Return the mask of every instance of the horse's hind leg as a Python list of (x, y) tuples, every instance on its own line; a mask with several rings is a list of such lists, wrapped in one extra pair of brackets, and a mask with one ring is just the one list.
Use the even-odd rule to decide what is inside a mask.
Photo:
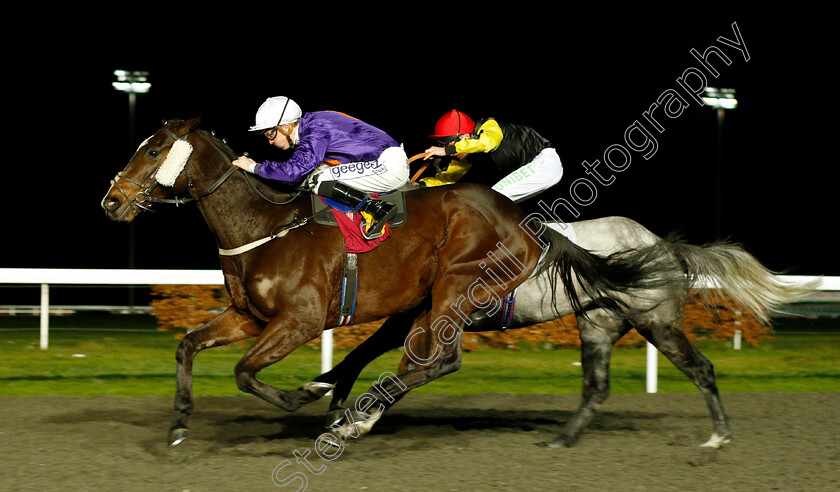
[(226, 345), (255, 336), (259, 333), (260, 327), (250, 318), (242, 316), (231, 307), (202, 327), (187, 334), (182, 340), (176, 352), (176, 391), (173, 422), (169, 434), (169, 440), (170, 446), (175, 446), (187, 437), (187, 421), (193, 412), (194, 406), (192, 388), (192, 370), (194, 358), (198, 352), (207, 348)]
[(461, 327), (450, 324), (437, 330), (424, 329), (431, 319), (427, 312), (416, 320), (405, 343), (406, 353), (403, 357), (396, 375), (388, 372), (381, 374), (370, 390), (355, 399), (353, 409), (347, 409), (341, 417), (332, 424), (330, 433), (337, 442), (345, 443), (349, 437), (357, 438), (369, 432), (385, 411), (392, 406), (411, 390), (459, 369), (461, 365)]
[[(636, 330), (649, 341), (694, 383), (704, 396), (712, 417), (714, 431), (709, 440), (700, 446), (716, 448), (731, 440), (731, 434), (727, 418), (724, 411), (715, 378), (713, 364), (696, 349), (685, 336), (682, 327), (685, 307), (683, 296), (680, 303), (673, 303), (670, 307), (664, 305), (645, 316), (646, 320), (636, 323)], [(667, 310), (668, 316), (661, 316), (660, 310)]]
[(417, 315), (417, 311), (413, 310), (408, 312), (397, 314), (387, 319), (379, 329), (354, 349), (339, 363), (329, 371), (315, 378), (312, 382), (319, 383), (334, 384), (333, 396), (329, 409), (327, 420), (328, 426), (340, 421), (343, 414), (344, 404), (350, 393), (360, 373), (368, 364), (381, 355), (393, 349), (403, 346), (410, 329), (412, 321)]
[[(438, 249), (434, 282), (427, 296), (431, 301), (429, 308), (415, 320), (404, 345), (405, 352), (397, 375), (384, 374), (373, 387), (354, 402), (354, 408), (363, 410), (365, 422), (362, 426), (353, 423), (332, 429), (341, 440), (368, 432), (382, 412), (411, 390), (459, 369), (461, 365), (461, 334), (468, 315), (477, 309), (499, 304), (506, 293), (520, 284), (532, 273), (542, 251), (538, 245), (515, 228), (510, 229), (500, 223), (496, 207), (482, 207), (476, 210), (483, 219), (476, 220), (476, 213), (464, 210), (461, 202), (444, 199), (443, 207), (451, 211), (447, 224), (447, 238)], [(509, 284), (503, 285), (494, 279), (497, 271), (502, 269), (508, 274)], [(454, 190), (448, 198), (458, 198), (459, 192)], [(493, 260), (493, 269), (487, 266), (489, 259)]]
[(569, 447), (575, 444), (596, 413), (599, 407), (605, 402), (609, 395), (609, 368), (612, 349), (616, 341), (627, 332), (630, 328), (625, 322), (606, 310), (599, 309), (588, 313), (589, 320), (579, 316), (577, 321), (580, 334), (583, 375), (583, 384), (582, 401), (578, 409), (566, 424), (559, 437), (553, 441), (537, 444), (546, 447)]

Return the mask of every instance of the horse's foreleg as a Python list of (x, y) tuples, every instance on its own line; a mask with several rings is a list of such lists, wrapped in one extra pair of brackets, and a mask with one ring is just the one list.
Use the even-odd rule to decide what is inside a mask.
[(595, 416), (597, 411), (609, 396), (609, 370), (611, 354), (614, 343), (630, 329), (625, 323), (614, 315), (603, 310), (588, 313), (591, 321), (578, 316), (578, 327), (580, 332), (583, 381), (582, 401), (578, 409), (566, 424), (559, 437), (553, 441), (537, 444), (546, 447), (569, 447), (575, 444), (584, 430)]
[(259, 333), (260, 327), (254, 322), (252, 318), (241, 315), (230, 306), (226, 311), (198, 329), (186, 334), (182, 340), (176, 352), (176, 393), (174, 407), (174, 416), (169, 435), (170, 446), (175, 446), (185, 439), (187, 435), (187, 421), (193, 412), (194, 406), (192, 388), (192, 370), (194, 358), (198, 352), (207, 348), (225, 345), (255, 336)]
[(280, 390), (256, 379), (255, 375), (261, 370), (281, 360), (300, 346), (315, 338), (322, 333), (323, 319), (305, 322), (290, 315), (285, 315), (271, 320), (236, 366), (235, 371), (236, 382), (239, 389), (244, 392), (253, 394), (287, 411), (295, 411), (303, 404), (313, 400), (312, 390), (305, 385), (297, 390)]
[(716, 383), (713, 364), (694, 347), (686, 337), (682, 329), (684, 306), (684, 302), (680, 302), (678, 307), (671, 309), (678, 314), (667, 318), (668, 322), (658, 320), (636, 326), (637, 331), (649, 341), (662, 353), (695, 384), (704, 396), (713, 421), (713, 433), (708, 441), (700, 446), (717, 448), (731, 440), (731, 432)]

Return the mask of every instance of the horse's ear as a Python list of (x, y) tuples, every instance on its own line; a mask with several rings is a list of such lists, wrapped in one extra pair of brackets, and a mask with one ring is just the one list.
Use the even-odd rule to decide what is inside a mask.
[(188, 120), (184, 123), (184, 127), (189, 131), (187, 132), (191, 132), (197, 128), (201, 120), (201, 116), (199, 116)]
[(180, 138), (190, 133), (196, 129), (201, 121), (201, 116), (189, 120), (183, 121), (179, 120), (169, 121), (164, 121), (164, 126), (169, 126), (172, 122), (171, 130)]

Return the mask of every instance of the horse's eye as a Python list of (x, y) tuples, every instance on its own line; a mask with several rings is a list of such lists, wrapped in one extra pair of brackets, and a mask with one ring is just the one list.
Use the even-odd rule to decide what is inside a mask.
[(154, 149), (150, 149), (147, 151), (147, 155), (150, 157), (157, 157), (160, 153), (158, 150)]

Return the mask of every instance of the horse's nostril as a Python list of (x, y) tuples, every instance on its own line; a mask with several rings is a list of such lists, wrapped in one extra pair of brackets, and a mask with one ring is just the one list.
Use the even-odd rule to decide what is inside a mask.
[(107, 211), (112, 212), (116, 210), (120, 207), (120, 200), (115, 197), (106, 197), (102, 201), (101, 207)]

